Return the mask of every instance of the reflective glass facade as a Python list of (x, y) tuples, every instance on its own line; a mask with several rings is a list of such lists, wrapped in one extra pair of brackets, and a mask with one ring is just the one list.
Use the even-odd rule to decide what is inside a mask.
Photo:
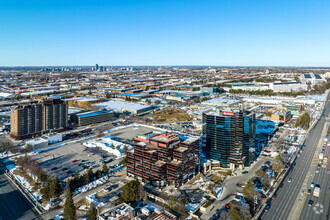
[(202, 150), (207, 159), (211, 159), (220, 161), (220, 167), (229, 167), (230, 163), (241, 165), (248, 166), (254, 161), (254, 153), (250, 150), (255, 148), (255, 114), (251, 112), (241, 110), (234, 113), (230, 111), (230, 114), (222, 114), (222, 112), (207, 112), (203, 114), (203, 141)]

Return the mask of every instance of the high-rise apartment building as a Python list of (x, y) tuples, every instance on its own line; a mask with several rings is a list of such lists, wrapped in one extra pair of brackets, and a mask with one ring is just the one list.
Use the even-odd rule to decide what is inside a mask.
[(68, 103), (60, 99), (45, 99), (43, 100), (39, 100), (38, 103), (28, 105), (18, 106), (12, 109), (10, 114), (11, 120), (11, 128), (10, 135), (17, 139), (22, 139), (31, 137), (37, 134), (41, 134), (43, 132), (59, 130), (64, 129), (68, 126)]
[(179, 186), (186, 182), (195, 175), (196, 169), (199, 165), (199, 153), (200, 139), (198, 138), (187, 137), (180, 135), (180, 136), (173, 133), (159, 133), (153, 132), (137, 136), (134, 140), (134, 150), (127, 152), (127, 174), (141, 179), (144, 182), (159, 186), (164, 186), (167, 184), (175, 184), (175, 186)]
[(221, 167), (230, 168), (234, 168), (238, 166), (248, 166), (254, 161), (255, 139), (255, 125), (256, 121), (254, 112), (244, 111), (241, 106), (236, 108), (219, 108), (209, 111), (203, 113), (203, 127), (202, 150), (207, 159), (219, 161)]

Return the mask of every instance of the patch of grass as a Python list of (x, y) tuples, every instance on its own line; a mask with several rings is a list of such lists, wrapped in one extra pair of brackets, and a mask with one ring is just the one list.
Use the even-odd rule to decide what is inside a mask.
[(166, 122), (166, 123), (182, 121), (187, 121), (191, 120), (191, 117), (185, 111), (176, 109), (168, 109), (166, 110), (158, 111), (153, 114), (152, 115), (151, 117), (157, 122)]
[(219, 184), (224, 180), (222, 178), (216, 175), (214, 175), (208, 179), (217, 184)]
[(209, 207), (212, 203), (213, 202), (209, 200), (202, 206), (205, 208)]
[(232, 171), (230, 170), (226, 170), (228, 171), (219, 171), (218, 173), (225, 176), (229, 176), (232, 175)]
[(13, 173), (20, 176), (24, 177), (28, 182), (32, 188), (32, 191), (37, 191), (38, 186), (36, 182), (31, 178), (33, 177), (31, 177), (25, 173), (21, 171), (17, 170), (16, 169)]

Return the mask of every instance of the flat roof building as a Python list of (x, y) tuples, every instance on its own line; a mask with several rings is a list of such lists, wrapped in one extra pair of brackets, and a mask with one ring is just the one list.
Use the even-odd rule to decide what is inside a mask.
[(255, 113), (243, 110), (242, 108), (217, 108), (217, 109), (203, 113), (203, 127), (202, 150), (207, 159), (219, 161), (221, 167), (233, 169), (238, 166), (245, 167), (243, 166), (248, 166), (254, 161), (255, 139)]
[(112, 111), (104, 110), (101, 110), (97, 111), (92, 111), (75, 114), (70, 118), (73, 118), (75, 124), (79, 126), (84, 126), (93, 124), (98, 123), (100, 123), (113, 120), (114, 118), (114, 112)]
[(15, 138), (20, 139), (32, 137), (37, 134), (40, 134), (44, 132), (51, 131), (66, 129), (68, 125), (68, 103), (60, 99), (44, 99), (37, 102), (39, 103), (27, 105), (20, 105), (12, 109), (11, 110), (11, 128), (10, 135)]

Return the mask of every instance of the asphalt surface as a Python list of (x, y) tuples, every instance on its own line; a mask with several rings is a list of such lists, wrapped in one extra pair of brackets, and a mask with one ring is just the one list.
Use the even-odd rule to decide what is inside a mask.
[[(200, 217), (203, 219), (211, 219), (212, 216), (218, 212), (216, 211), (222, 209), (225, 205), (226, 204), (233, 200), (234, 198), (237, 194), (237, 192), (242, 192), (242, 187), (239, 186), (246, 184), (250, 178), (251, 179), (254, 176), (256, 171), (261, 168), (262, 165), (267, 161), (272, 161), (273, 159), (274, 158), (270, 158), (261, 156), (249, 167), (247, 167), (243, 170), (236, 171), (237, 175), (237, 176), (228, 177), (225, 182), (223, 186), (223, 191), (219, 200), (217, 200), (213, 203), (214, 207), (214, 208), (209, 211), (210, 212), (205, 213)], [(242, 174), (243, 171), (248, 171), (248, 173), (246, 174)]]
[[(326, 168), (319, 168), (320, 172), (318, 173), (314, 173), (314, 174), (311, 181), (312, 181), (316, 184), (320, 185), (320, 189), (321, 189), (319, 197), (316, 197), (311, 194), (306, 196), (306, 198), (304, 206), (302, 211), (300, 217), (301, 220), (308, 219), (320, 219), (325, 220), (330, 219), (330, 208), (329, 210), (330, 204), (330, 178), (328, 173), (327, 175), (327, 170), (330, 169), (329, 163), (328, 163)], [(324, 155), (329, 157), (330, 153), (330, 147), (327, 147)], [(308, 204), (309, 200), (311, 200), (314, 202), (312, 207), (309, 207)], [(314, 164), (315, 168), (318, 164)], [(309, 183), (308, 188), (310, 188), (310, 184)], [(313, 188), (312, 191), (313, 193)]]
[[(262, 214), (260, 218), (263, 219), (269, 219), (273, 220), (284, 219), (288, 219), (290, 212), (300, 192), (301, 194), (301, 188), (306, 178), (307, 173), (310, 169), (317, 146), (320, 140), (323, 129), (326, 121), (325, 117), (329, 114), (330, 107), (329, 96), (327, 98), (328, 102), (326, 102), (326, 108), (324, 113), (313, 129), (311, 129), (309, 134), (305, 141), (305, 147), (304, 147), (300, 157), (296, 159), (296, 165), (289, 171), (287, 176), (284, 178), (283, 183), (284, 185), (278, 189), (277, 194), (277, 198), (270, 203), (270, 207), (269, 211)], [(318, 176), (324, 176), (320, 180), (320, 184), (327, 185), (328, 178), (327, 174), (324, 174), (324, 168)], [(314, 219), (312, 218), (305, 218), (304, 215), (308, 212), (304, 206), (303, 213), (300, 214), (301, 219)], [(322, 196), (320, 199), (329, 200), (330, 197)], [(324, 207), (324, 213), (328, 212), (329, 207)], [(292, 177), (292, 181), (290, 184), (287, 180)], [(314, 214), (315, 219), (321, 219), (320, 216), (315, 216)], [(306, 199), (305, 203), (308, 203), (308, 199)], [(323, 188), (323, 190), (327, 190), (325, 189), (329, 186)]]
[(31, 206), (27, 200), (25, 198), (11, 183), (4, 175), (3, 170), (0, 166), (0, 219), (7, 220), (22, 219), (26, 220), (27, 219), (31, 220), (35, 219), (39, 219), (36, 214), (32, 211)]

